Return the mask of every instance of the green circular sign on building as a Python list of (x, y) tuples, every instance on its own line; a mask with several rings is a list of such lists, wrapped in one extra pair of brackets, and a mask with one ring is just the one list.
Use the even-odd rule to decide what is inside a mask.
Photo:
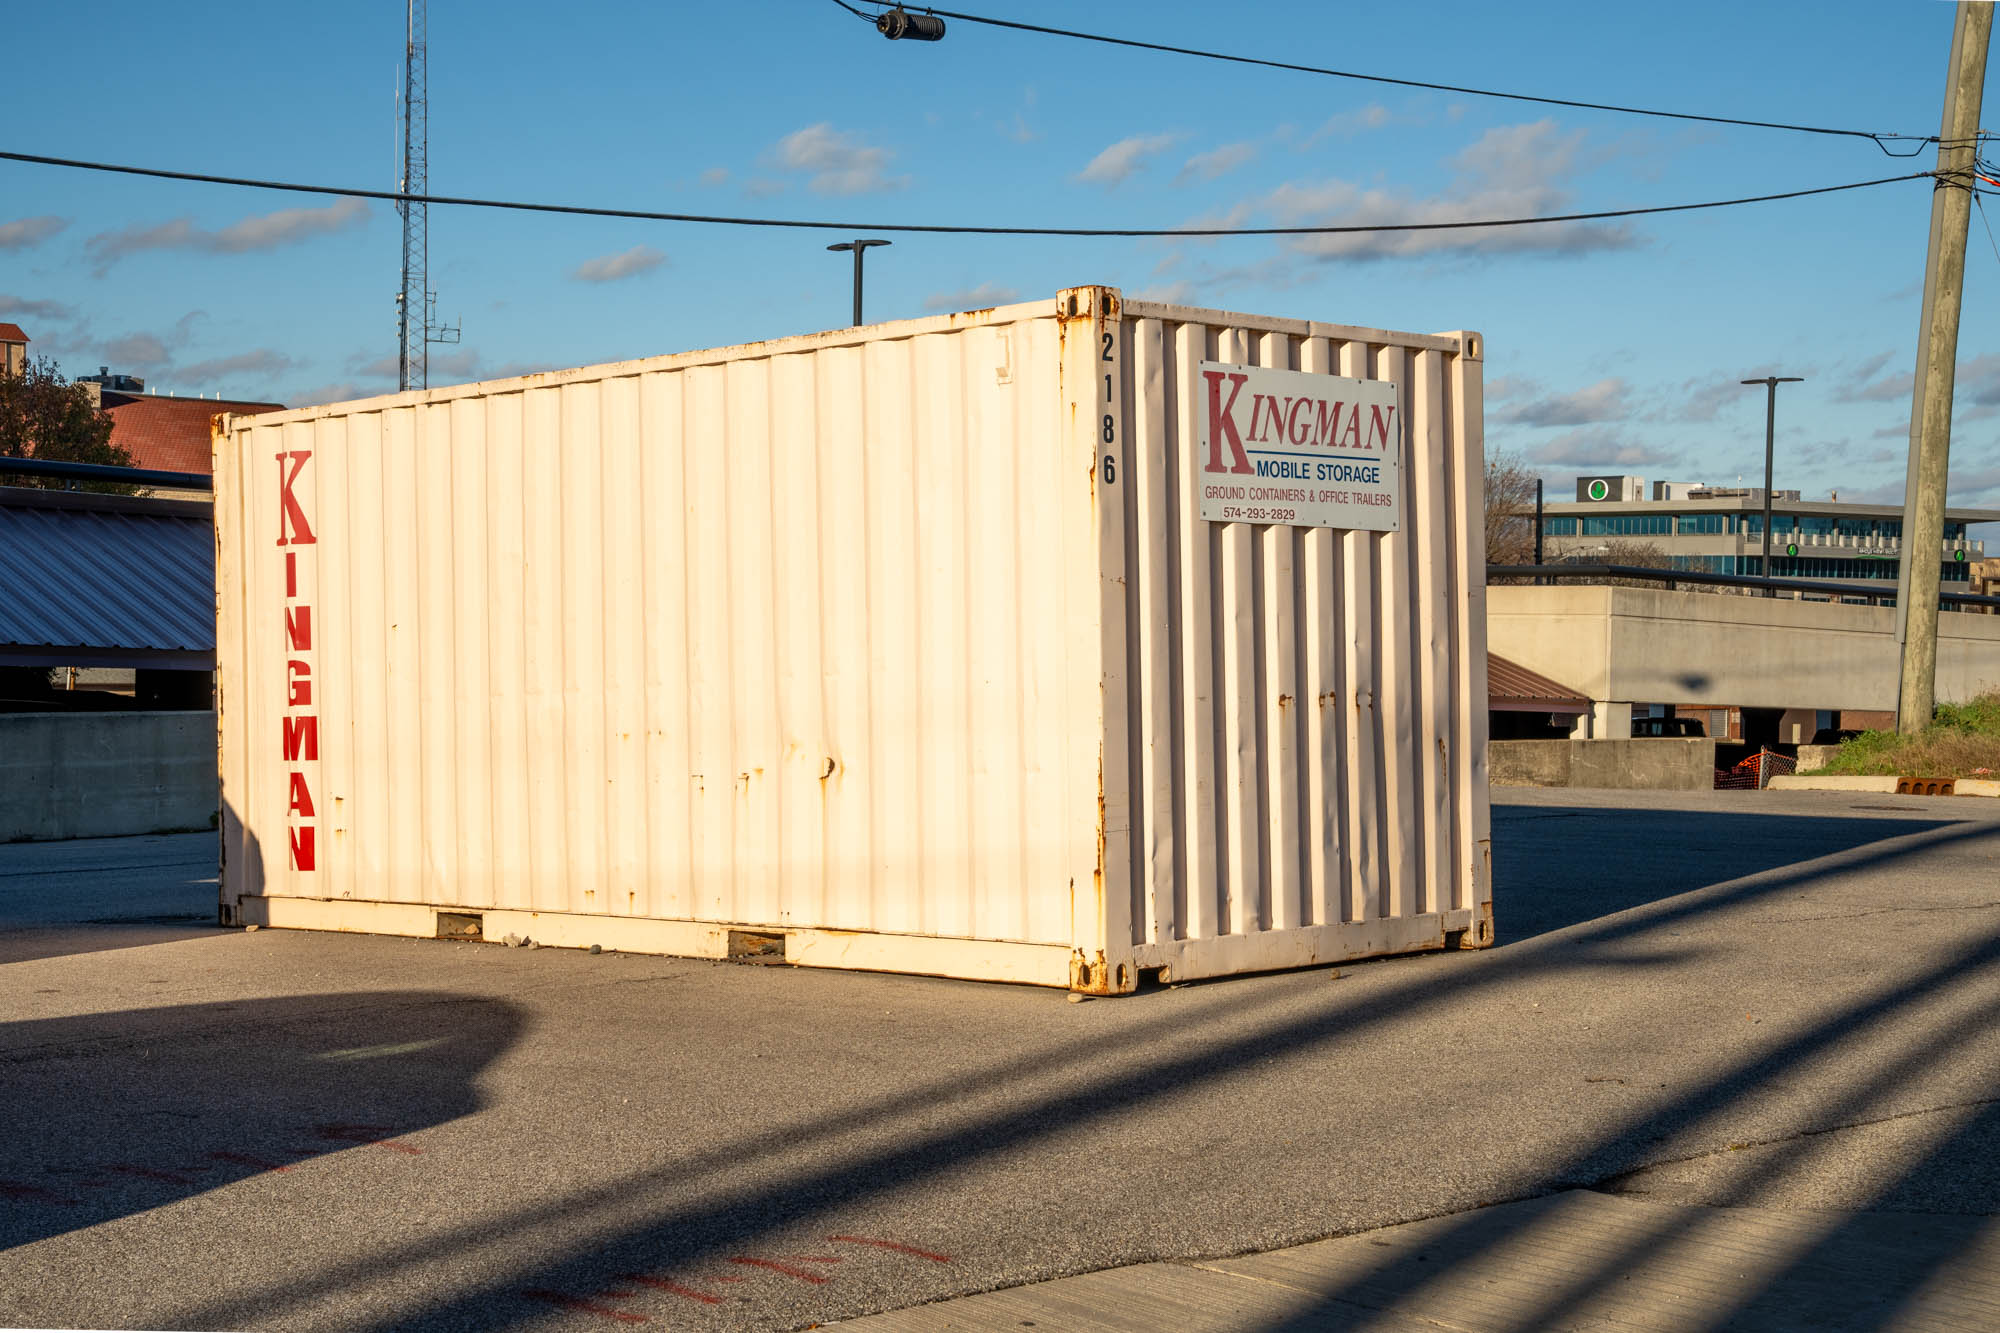
[(1799, 546), (1795, 543), (1789, 543), (1786, 548), (1786, 554), (1789, 556), (1797, 556), (1799, 553)]
[(1955, 562), (1964, 563), (1968, 560), (1967, 552), (1963, 549), (1958, 549), (1954, 551), (1953, 558)]
[(1601, 501), (1607, 499), (1609, 491), (1608, 483), (1601, 479), (1594, 479), (1588, 483), (1586, 494), (1590, 500)]

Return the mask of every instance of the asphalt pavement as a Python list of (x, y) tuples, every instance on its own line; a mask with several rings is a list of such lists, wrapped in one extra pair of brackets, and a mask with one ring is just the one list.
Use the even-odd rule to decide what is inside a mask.
[[(1814, 1328), (1955, 1327), (1969, 1307), (1939, 1282), (1994, 1285), (2000, 1158), (2000, 814), (1990, 802), (1812, 793), (1505, 792), (1493, 819), (1499, 947), (1190, 985), (1072, 1005), (1061, 992), (961, 982), (453, 942), (214, 928), (212, 836), (0, 846), (0, 1325), (182, 1329), (796, 1328), (879, 1314), (894, 1327), (985, 1327), (996, 1302), (1049, 1299), (1079, 1328), (1099, 1321), (1049, 1279), (1092, 1282), (1133, 1311), (1132, 1281), (1164, 1302), (1220, 1275), (1286, 1291), (1203, 1327), (1545, 1327), (1589, 1321), (1613, 1287), (1690, 1254), (1724, 1294), (1664, 1327), (1778, 1327), (1803, 1274), (1830, 1290)], [(1540, 1246), (1561, 1219), (1616, 1244)], [(1567, 1263), (1480, 1266), (1507, 1246)], [(1490, 1288), (1482, 1324), (1453, 1307)]]

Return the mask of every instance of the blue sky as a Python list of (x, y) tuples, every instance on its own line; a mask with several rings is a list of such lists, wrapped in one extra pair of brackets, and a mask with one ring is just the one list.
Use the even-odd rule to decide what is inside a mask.
[[(1084, 225), (1286, 224), (1523, 215), (1679, 203), (1862, 181), (1931, 167), (1934, 154), (1895, 161), (1867, 141), (1654, 120), (1343, 81), (953, 24), (941, 44), (890, 43), (827, 0), (746, 0), (725, 4), (431, 2), (430, 183), (433, 192), (707, 213), (855, 220)], [(1767, 372), (1807, 377), (1780, 392), (1777, 484), (1817, 498), (1900, 499), (1930, 189), (1911, 181), (1841, 195), (1695, 214), (1507, 231), (1291, 242), (904, 237), (868, 256), (871, 320), (1039, 297), (1081, 282), (1220, 308), (1420, 331), (1477, 329), (1488, 339), (1488, 445), (1521, 454), (1562, 488), (1579, 471), (1755, 485), (1762, 471), (1763, 394), (1736, 381)], [(399, 224), (392, 206), (0, 163), (0, 319), (21, 324), (73, 376), (108, 364), (168, 391), (313, 402), (393, 390)], [(1948, 4), (1340, 6), (961, 0), (969, 8), (1038, 22), (1438, 82), (1891, 133), (1936, 133), (1953, 12)], [(43, 5), (10, 14), (8, 77), (0, 146), (22, 151), (224, 174), (393, 188), (404, 8), (378, 1), (338, 6), (100, 4), (89, 17)], [(464, 342), (433, 350), (433, 384), (678, 351), (841, 326), (849, 316), (849, 268), (821, 234), (436, 209), (431, 209), (430, 281)], [(2000, 355), (1991, 308), (2000, 256), (1973, 214), (1953, 456), (1953, 502), (2000, 506)]]

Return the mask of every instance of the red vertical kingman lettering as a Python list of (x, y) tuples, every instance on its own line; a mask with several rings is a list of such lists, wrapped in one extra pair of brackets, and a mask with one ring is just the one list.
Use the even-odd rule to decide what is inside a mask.
[[(295, 548), (284, 551), (284, 646), (286, 651), (284, 712), (281, 717), (281, 758), (288, 768), (286, 814), (290, 867), (297, 872), (314, 872), (317, 868), (316, 804), (311, 788), (314, 772), (305, 767), (318, 761), (318, 718), (314, 706), (313, 602), (301, 594), (300, 558)], [(295, 488), (312, 456), (311, 450), (287, 450), (276, 455), (279, 466), (278, 547), (316, 546), (316, 536)]]

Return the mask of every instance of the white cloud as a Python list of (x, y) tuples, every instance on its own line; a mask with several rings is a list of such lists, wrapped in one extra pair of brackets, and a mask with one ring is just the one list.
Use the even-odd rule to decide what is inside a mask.
[(69, 225), (69, 220), (51, 215), (41, 215), (0, 223), (0, 250), (25, 249), (38, 244), (62, 231)]
[(432, 352), (427, 357), (427, 367), (432, 385), (471, 381), (492, 376), (484, 371), (482, 358), (477, 350), (472, 348), (462, 348), (452, 353)]
[(267, 378), (287, 371), (295, 364), (290, 356), (271, 348), (259, 348), (245, 353), (174, 367), (173, 373), (177, 381), (189, 381), (198, 391), (204, 382), (251, 376)]
[(1538, 463), (1582, 467), (1643, 466), (1668, 462), (1669, 456), (1650, 447), (1627, 439), (1617, 432), (1598, 428), (1585, 428), (1571, 431), (1531, 451), (1529, 458)]
[(322, 208), (280, 210), (269, 214), (247, 217), (216, 232), (197, 227), (186, 217), (150, 225), (137, 224), (117, 231), (95, 234), (84, 246), (100, 277), (122, 257), (148, 250), (179, 249), (228, 254), (273, 249), (354, 226), (366, 220), (370, 210), (363, 200), (346, 198)]
[(1021, 299), (1018, 290), (988, 282), (967, 289), (931, 293), (925, 300), (925, 309), (932, 312), (976, 310), (1011, 303)]
[(337, 382), (294, 389), (286, 393), (283, 400), (291, 407), (307, 407), (355, 400), (379, 395), (388, 391), (378, 386), (364, 386), (351, 381)]
[(394, 379), (399, 375), (400, 359), (397, 354), (373, 355), (365, 351), (356, 353), (348, 358), (347, 369), (353, 374), (372, 379)]
[(1629, 414), (1626, 398), (1627, 386), (1624, 380), (1611, 377), (1569, 394), (1540, 396), (1494, 414), (1493, 420), (1501, 423), (1534, 426), (1572, 426), (1618, 420)]
[[(476, 348), (462, 346), (448, 352), (432, 349), (428, 358), (428, 377), (431, 388), (482, 380), (500, 380), (560, 368), (544, 361), (512, 361), (489, 364)], [(359, 379), (339, 382), (329, 388), (346, 391), (344, 396), (367, 396), (391, 392), (399, 370), (398, 357), (394, 354), (376, 356), (367, 351), (359, 351), (347, 358), (346, 369)]]
[(1582, 169), (1583, 131), (1560, 132), (1552, 120), (1492, 129), (1446, 161), (1455, 177), (1441, 192), (1420, 196), (1403, 189), (1371, 187), (1340, 179), (1287, 183), (1253, 203), (1272, 213), (1285, 225), (1318, 225), (1367, 228), (1419, 223), (1437, 230), (1375, 230), (1299, 237), (1288, 243), (1292, 251), (1325, 260), (1385, 260), (1450, 252), (1580, 254), (1633, 247), (1641, 242), (1629, 223), (1579, 222), (1472, 228), (1445, 225), (1493, 219), (1525, 218), (1573, 211), (1571, 191), (1562, 182)]
[(1183, 280), (1161, 285), (1142, 288), (1134, 294), (1140, 299), (1163, 304), (1190, 305), (1196, 303), (1199, 289), (1195, 283)]
[(1309, 149), (1326, 138), (1351, 139), (1362, 133), (1382, 129), (1391, 124), (1394, 118), (1387, 108), (1379, 104), (1371, 103), (1363, 107), (1335, 114), (1304, 139), (1298, 146), (1302, 150)]
[(8, 317), (11, 322), (21, 317), (62, 322), (74, 321), (77, 312), (71, 307), (58, 302), (17, 297), (0, 292), (0, 317)]
[(611, 282), (639, 275), (655, 269), (666, 263), (666, 256), (656, 248), (641, 244), (619, 253), (597, 257), (582, 263), (570, 275), (577, 280), (589, 282)]
[(1747, 389), (1737, 381), (1748, 376), (1739, 376), (1732, 378), (1726, 377), (1713, 380), (1688, 380), (1679, 387), (1678, 396), (1670, 400), (1664, 411), (1664, 418), (1683, 422), (1714, 421), (1726, 409), (1733, 409), (1747, 402)]
[(704, 187), (715, 187), (725, 184), (730, 176), (729, 169), (722, 167), (711, 167), (700, 173), (699, 182)]
[(110, 340), (102, 344), (103, 355), (107, 364), (115, 368), (132, 368), (149, 371), (168, 365), (172, 360), (172, 352), (160, 336), (149, 333), (134, 333)]
[(1243, 141), (1222, 145), (1209, 151), (1193, 155), (1185, 162), (1173, 183), (1179, 185), (1194, 181), (1210, 181), (1223, 176), (1254, 159), (1259, 151), (1254, 143)]
[(1109, 146), (1098, 154), (1074, 177), (1077, 181), (1104, 185), (1108, 188), (1120, 184), (1145, 165), (1147, 161), (1171, 148), (1181, 138), (1178, 134), (1167, 133), (1154, 135), (1128, 137)]
[(767, 163), (780, 169), (808, 173), (808, 188), (819, 194), (848, 195), (904, 188), (909, 182), (908, 176), (890, 177), (886, 170), (892, 156), (888, 149), (867, 144), (857, 133), (835, 130), (829, 122), (822, 122), (786, 135), (767, 156)]

